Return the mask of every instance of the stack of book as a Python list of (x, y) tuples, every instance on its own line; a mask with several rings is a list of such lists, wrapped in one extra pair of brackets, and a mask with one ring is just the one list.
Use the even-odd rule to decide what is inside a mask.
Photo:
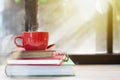
[(66, 55), (62, 53), (59, 53), (53, 50), (49, 50), (51, 51), (29, 51), (15, 52), (11, 53), (10, 57), (8, 58), (7, 63), (5, 70), (6, 75), (9, 76), (16, 76), (14, 77), (21, 76), (28, 76), (26, 77), (31, 76), (74, 76), (73, 66), (74, 64), (72, 60), (70, 58), (66, 61), (65, 62), (66, 56)]

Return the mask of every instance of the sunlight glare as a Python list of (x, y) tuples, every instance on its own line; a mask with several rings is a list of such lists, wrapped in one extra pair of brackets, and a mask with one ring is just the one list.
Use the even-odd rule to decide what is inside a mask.
[(107, 0), (97, 0), (96, 5), (96, 10), (101, 14), (106, 13), (108, 11), (109, 5), (109, 1)]

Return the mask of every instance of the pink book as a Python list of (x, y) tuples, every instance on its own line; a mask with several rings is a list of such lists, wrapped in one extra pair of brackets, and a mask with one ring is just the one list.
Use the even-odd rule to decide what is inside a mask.
[(10, 64), (15, 65), (59, 65), (57, 66), (62, 65), (60, 64), (64, 61), (63, 60), (66, 56), (63, 54), (59, 54), (56, 52), (54, 52), (52, 57), (46, 57), (42, 58), (44, 57), (40, 58), (18, 58), (20, 57), (16, 58), (10, 58), (7, 60), (7, 64), (9, 64), (12, 65)]

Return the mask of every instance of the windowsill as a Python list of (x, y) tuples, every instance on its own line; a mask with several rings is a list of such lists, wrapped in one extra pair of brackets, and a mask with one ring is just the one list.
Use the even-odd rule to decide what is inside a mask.
[(77, 64), (120, 64), (120, 54), (104, 54), (100, 53), (102, 54), (91, 54), (85, 55), (87, 54), (83, 55), (69, 55), (72, 60)]

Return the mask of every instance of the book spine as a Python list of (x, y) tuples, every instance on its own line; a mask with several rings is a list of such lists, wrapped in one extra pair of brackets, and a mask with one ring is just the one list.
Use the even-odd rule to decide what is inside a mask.
[(16, 58), (12, 58), (12, 60), (59, 60), (65, 57), (64, 53), (63, 55), (59, 55), (55, 54), (54, 53), (53, 58), (18, 58), (20, 57)]
[(18, 66), (61, 66), (62, 62), (59, 64), (9, 64), (7, 65)]

